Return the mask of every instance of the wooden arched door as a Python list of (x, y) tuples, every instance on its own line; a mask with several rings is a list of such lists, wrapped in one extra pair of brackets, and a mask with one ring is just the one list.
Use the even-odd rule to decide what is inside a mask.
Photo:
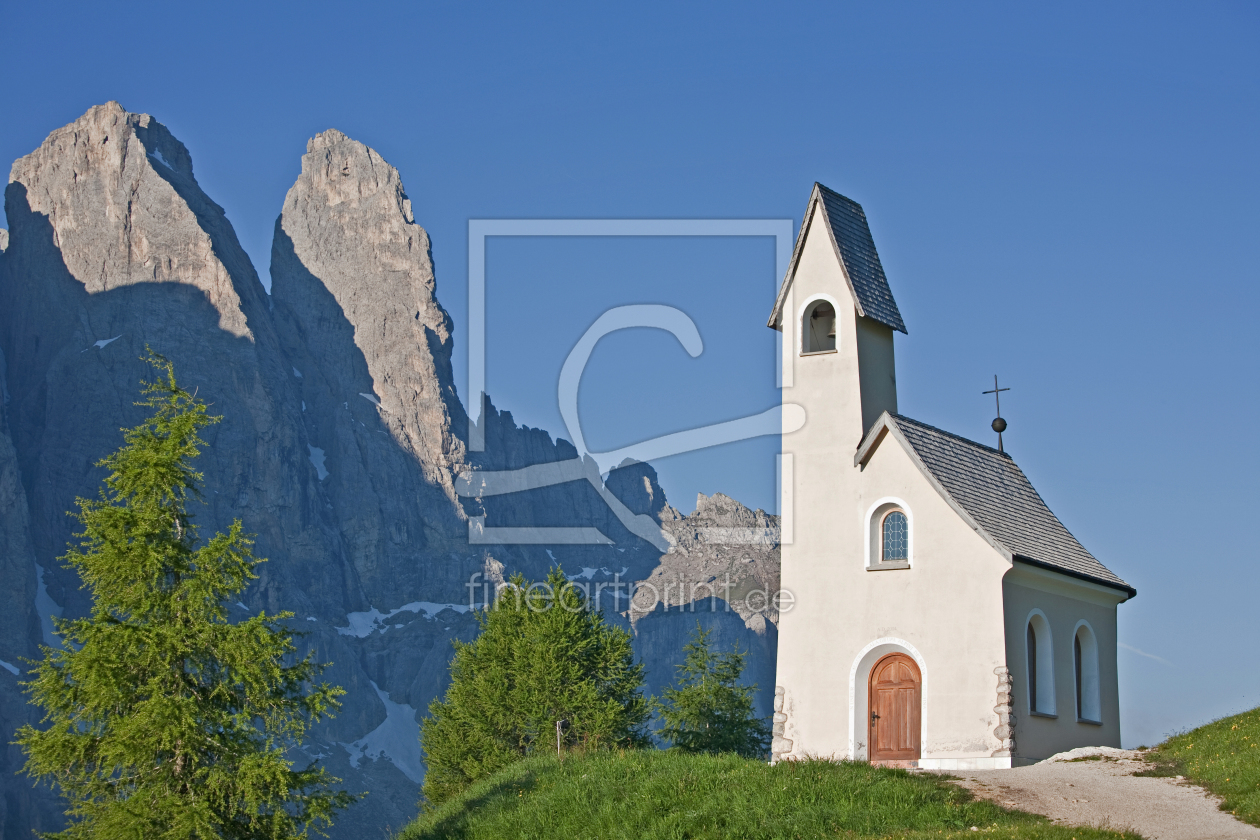
[(920, 759), (921, 709), (921, 675), (917, 664), (906, 654), (894, 653), (880, 659), (871, 670), (868, 697), (869, 721), (869, 761), (909, 761)]

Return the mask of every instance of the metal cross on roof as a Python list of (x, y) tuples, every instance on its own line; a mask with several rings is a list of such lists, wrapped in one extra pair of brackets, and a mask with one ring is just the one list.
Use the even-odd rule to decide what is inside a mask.
[(991, 425), (994, 431), (998, 433), (999, 452), (1004, 452), (1002, 436), (1002, 432), (1007, 428), (1007, 422), (1001, 417), (1000, 410), (1000, 393), (1011, 389), (998, 387), (998, 378), (995, 373), (994, 380), (994, 389), (982, 392), (984, 394), (994, 394), (997, 411), (997, 416)]

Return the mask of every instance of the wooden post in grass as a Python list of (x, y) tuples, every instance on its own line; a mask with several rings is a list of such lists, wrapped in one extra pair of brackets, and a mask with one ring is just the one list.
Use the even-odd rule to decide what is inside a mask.
[(562, 740), (562, 734), (568, 727), (568, 720), (556, 720), (556, 731), (557, 757), (559, 761), (561, 756)]

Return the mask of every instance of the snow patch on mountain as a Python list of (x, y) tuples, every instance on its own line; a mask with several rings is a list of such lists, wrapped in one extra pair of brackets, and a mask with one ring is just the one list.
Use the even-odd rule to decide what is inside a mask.
[(387, 613), (382, 613), (374, 607), (371, 610), (347, 613), (347, 626), (335, 628), (339, 634), (364, 638), (379, 629), (383, 632), (389, 628), (388, 621), (400, 612), (423, 613), (425, 618), (431, 620), (443, 611), (449, 609), (461, 614), (469, 612), (468, 604), (440, 603), (424, 601), (418, 601), (406, 604)]
[(171, 170), (174, 171), (174, 166), (164, 158), (160, 150), (156, 150), (147, 155), (162, 165)]
[(340, 744), (349, 754), (351, 766), (357, 769), (362, 758), (376, 760), (383, 757), (390, 761), (411, 781), (418, 784), (422, 782), (424, 775), (424, 765), (420, 747), (419, 730), (415, 709), (409, 705), (397, 703), (391, 700), (387, 692), (381, 690), (372, 680), (371, 685), (385, 706), (387, 716), (385, 721), (365, 736), (351, 744)]
[(40, 564), (36, 563), (38, 587), (35, 599), (35, 604), (40, 620), (44, 644), (57, 649), (61, 645), (54, 634), (53, 618), (62, 616), (63, 608), (54, 601), (48, 593), (44, 578), (45, 570)]
[(309, 458), (317, 473), (317, 476), (320, 481), (324, 480), (329, 474), (325, 466), (325, 450), (308, 444)]
[(111, 343), (117, 340), (123, 336), (121, 334), (112, 338), (99, 340), (93, 343), (92, 345), (80, 352), (86, 352), (94, 347), (99, 349), (103, 349)]

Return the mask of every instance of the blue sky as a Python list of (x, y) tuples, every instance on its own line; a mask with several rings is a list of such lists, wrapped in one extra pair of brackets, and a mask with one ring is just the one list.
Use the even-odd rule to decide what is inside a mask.
[[(1260, 7), (1248, 3), (1154, 4), (656, 4), (567, 6), (387, 4), (17, 4), (0, 7), (0, 56), (7, 79), (0, 156), (9, 161), (34, 149), (50, 131), (109, 98), (158, 118), (189, 146), (201, 186), (223, 206), (264, 279), (274, 222), (309, 135), (333, 126), (372, 146), (401, 171), (419, 221), (432, 235), (440, 298), (457, 323), (456, 381), (464, 383), (468, 218), (791, 218), (797, 224), (815, 179), (863, 203), (909, 333), (897, 342), (900, 409), (907, 415), (988, 442), (993, 373), (1013, 389), (1003, 399), (1009, 448), (1049, 503), (1087, 547), (1140, 591), (1120, 612), (1122, 697), (1126, 743), (1150, 742), (1173, 730), (1260, 703), (1256, 481), (1258, 225), (1260, 221)], [(566, 352), (602, 310), (621, 303), (671, 303), (692, 315), (706, 344), (695, 360), (665, 333), (632, 330), (601, 342), (585, 375), (580, 406), (585, 433), (595, 450), (761, 411), (774, 404), (773, 333), (764, 326), (775, 286), (771, 240), (493, 240), (487, 266), (489, 392), (521, 422), (561, 432), (555, 383)], [(775, 509), (772, 438), (664, 459), (657, 465), (671, 502), (690, 511), (697, 492), (723, 491), (753, 506)]]

